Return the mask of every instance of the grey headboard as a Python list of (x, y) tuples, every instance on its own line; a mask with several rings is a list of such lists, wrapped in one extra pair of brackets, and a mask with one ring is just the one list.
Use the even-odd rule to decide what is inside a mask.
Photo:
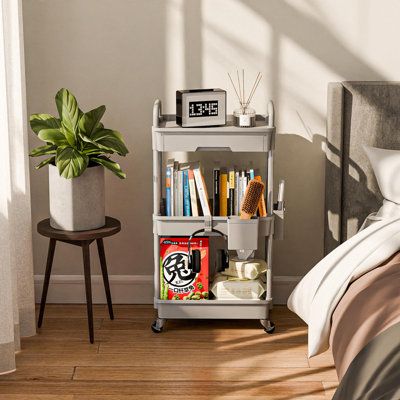
[(325, 232), (324, 249), (326, 254), (355, 234), (368, 214), (378, 210), (382, 203), (382, 198), (373, 173), (362, 147), (363, 144), (390, 149), (400, 149), (400, 82), (341, 82), (339, 83), (330, 83), (328, 87), (326, 167), (325, 190)]

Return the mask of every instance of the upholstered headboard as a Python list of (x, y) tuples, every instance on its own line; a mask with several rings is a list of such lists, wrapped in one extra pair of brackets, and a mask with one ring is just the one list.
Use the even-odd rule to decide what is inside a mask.
[(330, 83), (328, 89), (326, 166), (325, 195), (325, 238), (324, 245), (326, 254), (355, 234), (368, 214), (378, 210), (382, 203), (382, 198), (373, 173), (362, 147), (363, 144), (390, 149), (400, 149), (400, 82), (342, 82), (340, 83)]

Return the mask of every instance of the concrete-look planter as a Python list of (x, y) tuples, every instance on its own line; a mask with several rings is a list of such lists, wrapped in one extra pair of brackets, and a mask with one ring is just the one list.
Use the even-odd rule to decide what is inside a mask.
[(95, 229), (105, 225), (105, 193), (104, 170), (102, 166), (91, 167), (86, 169), (82, 175), (76, 178), (66, 179), (60, 176), (57, 167), (49, 164), (49, 189), (50, 211), (50, 224), (53, 228), (65, 230), (76, 231)]

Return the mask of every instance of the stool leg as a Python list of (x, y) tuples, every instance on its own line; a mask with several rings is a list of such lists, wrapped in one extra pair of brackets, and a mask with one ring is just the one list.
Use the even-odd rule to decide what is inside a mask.
[(84, 270), (85, 282), (86, 296), (87, 308), (87, 312), (89, 332), (90, 343), (94, 343), (93, 315), (92, 302), (91, 280), (90, 265), (90, 255), (89, 246), (90, 242), (83, 242), (82, 244), (83, 256)]
[(108, 276), (106, 260), (103, 239), (101, 238), (96, 240), (97, 242), (98, 251), (103, 279), (108, 307), (110, 319), (113, 320), (114, 318), (110, 289)]
[(56, 243), (56, 239), (51, 238), (49, 242), (47, 261), (46, 266), (44, 282), (43, 287), (41, 300), (40, 307), (38, 322), (38, 327), (39, 329), (42, 325), (44, 312), (49, 284), (53, 261), (55, 251)]

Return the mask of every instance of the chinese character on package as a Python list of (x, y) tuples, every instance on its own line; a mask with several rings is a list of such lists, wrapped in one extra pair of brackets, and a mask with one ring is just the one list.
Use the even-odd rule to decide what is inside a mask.
[(197, 273), (188, 268), (188, 237), (164, 237), (160, 239), (160, 299), (165, 300), (197, 300), (208, 299), (209, 252), (209, 239), (206, 237), (196, 237), (191, 239), (191, 250), (200, 250), (201, 258), (201, 271)]

